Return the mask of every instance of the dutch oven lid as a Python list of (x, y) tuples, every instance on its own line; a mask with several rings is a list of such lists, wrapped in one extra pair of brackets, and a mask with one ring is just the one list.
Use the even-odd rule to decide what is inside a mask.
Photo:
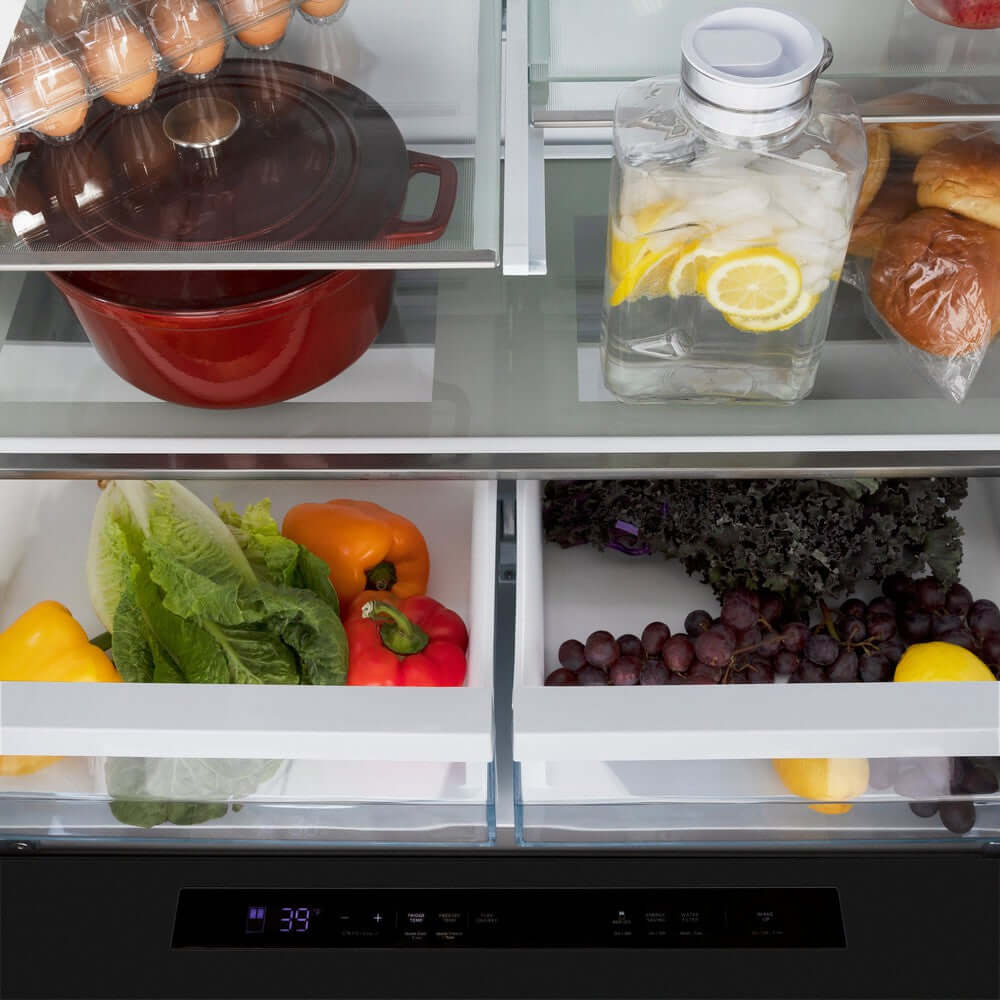
[[(191, 83), (179, 78), (162, 85), (149, 108), (134, 115), (96, 105), (79, 141), (70, 147), (37, 149), (20, 181), (33, 182), (57, 201), (59, 219), (47, 218), (47, 242), (66, 246), (75, 242), (110, 249), (228, 248), (279, 247), (300, 241), (346, 243), (375, 241), (398, 221), (410, 173), (409, 156), (398, 128), (382, 106), (347, 82), (305, 67), (266, 60), (231, 60), (211, 83)], [(32, 243), (32, 232), (20, 234)]]
[[(37, 146), (15, 179), (10, 218), (16, 234), (36, 249), (166, 250), (170, 249), (239, 250), (351, 244), (401, 246), (435, 240), (443, 234), (455, 205), (458, 175), (449, 160), (409, 152), (393, 119), (374, 99), (345, 81), (306, 67), (268, 60), (228, 60), (214, 81), (195, 83), (179, 78), (162, 85), (149, 108), (134, 114), (95, 104), (79, 140), (68, 147)], [(72, 274), (65, 277), (90, 293), (115, 301), (152, 308), (209, 308), (246, 303), (293, 290), (316, 278), (316, 272), (158, 272)], [(431, 217), (417, 223), (400, 219), (410, 178), (418, 172), (437, 176), (440, 188)]]

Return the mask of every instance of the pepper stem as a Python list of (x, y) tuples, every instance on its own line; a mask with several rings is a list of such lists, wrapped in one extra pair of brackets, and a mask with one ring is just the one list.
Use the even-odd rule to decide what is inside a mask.
[(429, 643), (429, 636), (398, 609), (384, 602), (378, 601), (369, 601), (362, 608), (362, 617), (377, 622), (380, 639), (384, 646), (394, 653), (401, 656), (413, 655), (422, 651)]
[(396, 569), (393, 563), (384, 560), (366, 572), (366, 589), (378, 591), (390, 591), (397, 581)]

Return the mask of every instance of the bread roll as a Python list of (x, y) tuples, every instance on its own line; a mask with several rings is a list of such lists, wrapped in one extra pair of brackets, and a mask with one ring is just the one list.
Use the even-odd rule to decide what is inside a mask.
[(920, 206), (943, 208), (972, 219), (1000, 228), (1000, 146), (987, 139), (964, 140), (954, 139), (941, 144), (921, 158), (914, 173), (914, 179), (918, 186), (917, 196)]
[(887, 132), (879, 126), (866, 126), (868, 162), (854, 218), (859, 218), (869, 207), (881, 188), (888, 172), (890, 161), (890, 144)]
[(895, 225), (917, 210), (916, 188), (908, 176), (893, 176), (888, 178), (866, 212), (854, 223), (848, 252), (856, 256), (871, 259), (884, 243), (888, 231)]
[(1000, 230), (938, 209), (920, 210), (890, 229), (873, 262), (870, 284), (870, 299), (886, 321), (909, 343), (936, 356), (957, 357), (985, 349), (1000, 326)]
[[(962, 134), (956, 125), (928, 123), (883, 124), (888, 135), (892, 151), (900, 155), (917, 159), (942, 142)], [(869, 102), (863, 106), (863, 113), (885, 112), (901, 114), (927, 112), (946, 112), (954, 106), (951, 101), (929, 95), (905, 92), (893, 96)]]

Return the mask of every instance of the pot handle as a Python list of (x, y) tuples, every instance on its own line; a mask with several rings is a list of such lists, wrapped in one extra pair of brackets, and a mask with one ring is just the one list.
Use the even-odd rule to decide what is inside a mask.
[(426, 220), (409, 221), (397, 220), (392, 231), (381, 238), (391, 246), (404, 246), (435, 241), (442, 236), (452, 216), (457, 196), (458, 178), (457, 169), (451, 161), (434, 155), (408, 151), (409, 163), (409, 181), (418, 174), (428, 174), (438, 177), (439, 187), (436, 201), (430, 216)]

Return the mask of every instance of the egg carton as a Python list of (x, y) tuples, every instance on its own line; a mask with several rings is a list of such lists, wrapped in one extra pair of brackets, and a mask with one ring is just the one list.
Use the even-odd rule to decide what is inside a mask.
[(127, 112), (141, 109), (151, 104), (160, 80), (179, 75), (194, 80), (208, 80), (219, 71), (231, 38), (253, 53), (269, 52), (281, 44), (294, 13), (319, 26), (337, 21), (345, 14), (350, 0), (30, 0), (17, 23), (0, 68), (0, 170), (13, 162), (21, 134), (29, 133), (50, 144), (70, 143), (79, 135), (92, 103), (101, 98)]

